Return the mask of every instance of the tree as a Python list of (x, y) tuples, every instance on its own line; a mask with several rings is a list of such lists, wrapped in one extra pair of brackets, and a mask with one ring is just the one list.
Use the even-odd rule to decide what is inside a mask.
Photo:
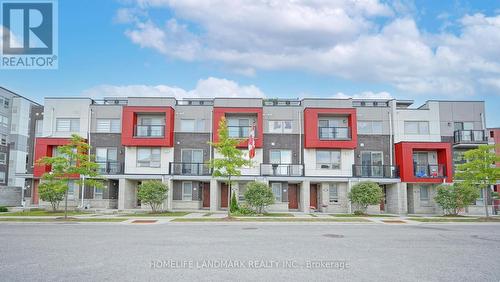
[(46, 177), (43, 182), (41, 182), (38, 188), (39, 190), (39, 194), (40, 198), (44, 201), (50, 202), (52, 209), (54, 212), (58, 210), (60, 202), (63, 200), (67, 189), (67, 186), (65, 182), (59, 179), (55, 179), (52, 174)]
[(495, 162), (500, 162), (500, 157), (495, 154), (493, 145), (482, 145), (475, 149), (469, 150), (464, 153), (464, 158), (466, 162), (457, 166), (455, 174), (455, 180), (464, 183), (464, 185), (475, 187), (483, 191), (483, 197), (485, 205), (485, 214), (487, 218), (489, 216), (488, 205), (489, 192), (488, 191), (490, 186), (495, 184), (500, 178), (500, 168), (495, 166)]
[(356, 209), (355, 213), (366, 213), (367, 209), (369, 205), (374, 205), (379, 204), (383, 196), (382, 190), (378, 184), (370, 181), (360, 182), (354, 185), (351, 189), (348, 196), (351, 202), (356, 205)]
[[(237, 176), (241, 175), (240, 169), (245, 166), (249, 166), (253, 163), (249, 160), (245, 159), (243, 152), (237, 148), (237, 145), (241, 143), (243, 139), (230, 138), (226, 120), (223, 116), (218, 124), (218, 135), (219, 139), (218, 142), (209, 142), (209, 143), (221, 157), (219, 158), (214, 158), (210, 160), (209, 167), (213, 169), (213, 177), (221, 177), (225, 179), (225, 182), (228, 186), (228, 199), (230, 199), (232, 182), (231, 181), (232, 176)], [(228, 214), (230, 214), (230, 209), (228, 209)]]
[(239, 209), (238, 203), (236, 198), (236, 194), (234, 193), (233, 193), (231, 198), (230, 207), (230, 212), (233, 213), (237, 212)]
[(167, 197), (168, 190), (168, 186), (160, 181), (156, 180), (149, 180), (142, 182), (140, 186), (137, 195), (137, 197), (144, 203), (150, 205), (151, 209), (152, 209), (152, 213), (156, 213), (160, 209), (162, 204)]
[(261, 214), (266, 207), (275, 203), (275, 198), (271, 188), (267, 184), (260, 182), (251, 182), (247, 184), (247, 188), (244, 194), (244, 196), (246, 203), (256, 210), (257, 213)]
[(445, 185), (445, 184), (437, 186), (437, 194), (434, 199), (436, 203), (440, 205), (446, 215), (458, 215), (460, 211), (466, 207), (474, 202), (479, 196), (479, 190), (473, 186), (466, 185), (463, 183), (455, 183), (452, 185)]
[[(75, 134), (73, 134), (70, 139), (69, 144), (57, 147), (55, 156), (49, 157), (44, 157), (37, 161), (38, 165), (51, 166), (51, 172), (45, 173), (42, 176), (42, 186), (45, 181), (49, 182), (60, 181), (65, 184), (65, 213), (64, 218), (67, 219), (67, 201), (69, 181), (75, 179), (75, 176), (89, 177), (85, 180), (79, 179), (74, 181), (82, 187), (82, 190), (85, 184), (91, 187), (96, 187), (101, 188), (103, 185), (100, 179), (99, 169), (99, 165), (93, 161), (93, 156), (89, 154), (90, 149), (90, 145), (86, 143), (85, 139)], [(50, 184), (45, 187), (48, 189), (56, 189), (60, 186)]]

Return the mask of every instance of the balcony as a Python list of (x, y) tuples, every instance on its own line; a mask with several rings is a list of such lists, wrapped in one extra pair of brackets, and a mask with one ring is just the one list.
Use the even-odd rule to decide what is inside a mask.
[(122, 164), (118, 162), (96, 162), (99, 166), (98, 172), (101, 174), (107, 175), (120, 174), (122, 173)]
[(414, 164), (414, 176), (417, 178), (445, 178), (446, 176), (446, 169), (445, 165), (441, 164)]
[(171, 162), (170, 165), (169, 170), (169, 174), (174, 175), (191, 175), (198, 176), (207, 175), (211, 175), (211, 170), (208, 164), (204, 163), (195, 163), (175, 162)]
[(134, 132), (134, 137), (145, 138), (163, 138), (165, 134), (165, 126), (163, 125), (136, 125)]
[(488, 141), (487, 137), (484, 130), (456, 130), (454, 133), (454, 144), (486, 144)]
[(351, 138), (351, 132), (349, 127), (318, 127), (319, 139), (322, 140), (350, 140)]
[(241, 139), (245, 139), (249, 138), (249, 135), (251, 130), (251, 126), (227, 126), (228, 128), (228, 133), (230, 138)]
[(363, 178), (399, 178), (399, 167), (390, 165), (353, 165), (353, 176)]
[(304, 171), (303, 166), (304, 165), (298, 164), (261, 164), (260, 167), (260, 174), (263, 176), (303, 176)]

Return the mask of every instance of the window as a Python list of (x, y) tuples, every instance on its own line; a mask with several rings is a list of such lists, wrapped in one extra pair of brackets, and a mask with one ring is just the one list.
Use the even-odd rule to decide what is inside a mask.
[(119, 165), (118, 167), (117, 157), (118, 151), (116, 147), (96, 147), (96, 162), (99, 166), (100, 173), (115, 173), (119, 172)]
[(0, 152), (0, 164), (6, 164), (6, 153), (2, 152)]
[(71, 179), (68, 183), (68, 185), (67, 196), (68, 200), (74, 200), (75, 198), (75, 193), (77, 189), (77, 185), (78, 186), (76, 182), (72, 180)]
[(347, 126), (348, 122), (346, 117), (330, 117), (328, 118), (324, 117), (320, 117), (318, 121), (319, 133), (319, 139), (349, 139), (349, 129)]
[(272, 183), (272, 190), (275, 197), (275, 201), (278, 202), (282, 202), (282, 184), (280, 183)]
[(7, 135), (5, 134), (0, 134), (0, 144), (6, 146), (7, 144)]
[(182, 182), (182, 200), (185, 201), (190, 201), (192, 200), (193, 188), (192, 182)]
[(103, 197), (103, 188), (94, 187), (94, 198), (97, 199), (102, 199)]
[(203, 150), (199, 149), (182, 149), (181, 151), (182, 169), (182, 173), (185, 174), (191, 174), (200, 175), (204, 172), (203, 157)]
[(67, 118), (61, 119), (63, 118), (57, 118), (56, 121), (56, 131), (59, 132), (78, 132), (80, 129), (80, 122), (79, 118)]
[(136, 136), (143, 137), (160, 137), (164, 136), (165, 126), (165, 115), (138, 115), (138, 121), (136, 129)]
[(0, 125), (4, 127), (8, 127), (9, 120), (8, 117), (4, 116), (5, 115), (0, 115)]
[(340, 151), (328, 150), (317, 150), (316, 153), (316, 165), (317, 169), (340, 169), (341, 157)]
[(160, 155), (161, 149), (159, 148), (138, 148), (137, 153), (137, 166), (140, 167), (149, 167), (156, 168), (160, 167), (161, 163), (160, 162)]
[(382, 121), (358, 121), (358, 133), (361, 134), (382, 134)]
[(332, 203), (337, 203), (338, 201), (338, 188), (336, 183), (330, 183), (329, 186), (329, 202)]
[(97, 119), (96, 122), (96, 132), (103, 133), (120, 133), (120, 119)]
[(248, 118), (232, 118), (228, 119), (228, 125), (229, 137), (232, 138), (247, 138), (249, 137), (250, 127), (252, 121)]
[(184, 132), (200, 132), (204, 131), (205, 127), (205, 119), (181, 119), (181, 131)]
[(43, 120), (36, 120), (35, 123), (35, 137), (39, 137), (42, 136), (43, 132)]
[(427, 121), (406, 121), (405, 120), (404, 125), (405, 134), (429, 134), (429, 122)]
[(420, 186), (420, 200), (423, 201), (428, 201), (429, 199), (429, 187), (425, 186)]
[(473, 130), (473, 122), (455, 122), (454, 125), (454, 130)]
[(272, 133), (291, 133), (292, 131), (292, 121), (290, 120), (272, 120), (274, 121), (269, 121), (269, 132)]
[(1, 171), (0, 174), (0, 183), (5, 184), (5, 172)]

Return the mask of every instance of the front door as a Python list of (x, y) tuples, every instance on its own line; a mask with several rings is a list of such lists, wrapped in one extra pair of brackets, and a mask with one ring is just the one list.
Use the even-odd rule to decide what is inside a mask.
[(316, 184), (311, 184), (310, 187), (310, 206), (313, 207), (315, 208), (313, 209), (318, 209), (318, 201), (317, 196), (318, 198), (317, 189), (318, 185)]
[(298, 202), (297, 195), (298, 185), (296, 184), (289, 184), (288, 187), (288, 208), (291, 209), (298, 209)]
[(206, 208), (210, 207), (210, 183), (203, 183), (203, 207)]
[(227, 184), (222, 183), (221, 186), (221, 208), (227, 208), (228, 206), (228, 188)]

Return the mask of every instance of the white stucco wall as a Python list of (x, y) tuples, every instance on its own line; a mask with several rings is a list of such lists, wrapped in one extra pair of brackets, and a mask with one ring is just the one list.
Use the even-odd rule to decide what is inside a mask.
[[(438, 102), (429, 101), (424, 108), (416, 109), (394, 109), (394, 142), (397, 143), (403, 141), (441, 142), (440, 127), (439, 105)], [(429, 134), (417, 135), (419, 134), (405, 134), (405, 121), (429, 121)]]
[(167, 147), (161, 147), (160, 167), (156, 168), (144, 167), (137, 167), (137, 147), (125, 147), (125, 173), (136, 174), (168, 174), (169, 167), (169, 163), (174, 161), (174, 149)]
[[(85, 138), (87, 137), (89, 121), (89, 106), (91, 103), (91, 99), (87, 98), (54, 98), (56, 99), (46, 98), (44, 104), (43, 134), (43, 137), (57, 137), (62, 138), (69, 137), (73, 134), (77, 134)], [(56, 118), (80, 118), (80, 128), (78, 132), (56, 132)]]
[(341, 149), (341, 164), (340, 169), (316, 169), (316, 149), (305, 149), (304, 152), (305, 176), (352, 176), (352, 166), (354, 163), (354, 150), (348, 149)]

